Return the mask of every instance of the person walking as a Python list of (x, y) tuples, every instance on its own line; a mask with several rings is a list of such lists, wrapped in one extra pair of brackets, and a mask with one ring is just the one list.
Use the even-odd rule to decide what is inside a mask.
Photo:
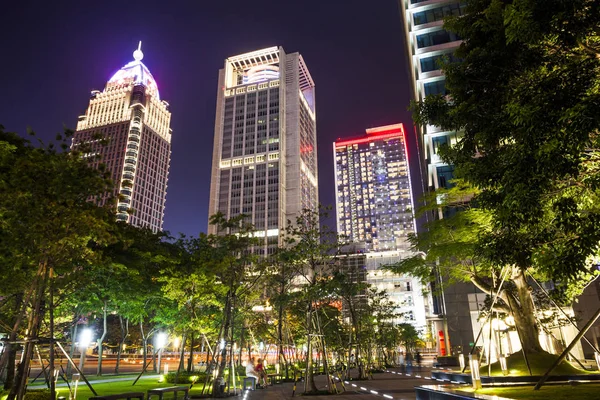
[(400, 352), (398, 359), (398, 363), (400, 367), (401, 372), (404, 373), (405, 371), (405, 357), (403, 352)]
[(407, 351), (406, 358), (406, 372), (407, 374), (411, 374), (412, 372), (413, 358), (412, 353), (408, 352)]

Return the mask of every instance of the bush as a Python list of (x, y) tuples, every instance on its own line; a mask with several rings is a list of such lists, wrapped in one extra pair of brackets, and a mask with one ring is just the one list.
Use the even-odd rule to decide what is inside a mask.
[(24, 400), (50, 400), (51, 398), (51, 393), (49, 389), (43, 389), (41, 390), (30, 390), (26, 391), (24, 398)]
[[(168, 373), (165, 377), (165, 381), (168, 383), (177, 384), (191, 384), (194, 378), (197, 377), (196, 382), (204, 382), (205, 378), (206, 378), (206, 374), (202, 372), (192, 372), (182, 371), (178, 373), (176, 372), (172, 372)], [(40, 399), (34, 399), (37, 400), (42, 400)]]

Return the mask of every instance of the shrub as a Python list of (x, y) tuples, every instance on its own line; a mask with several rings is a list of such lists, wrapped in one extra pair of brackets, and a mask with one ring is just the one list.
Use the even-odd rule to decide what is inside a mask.
[(45, 389), (41, 390), (30, 390), (26, 391), (24, 398), (24, 400), (51, 400), (51, 393), (49, 389)]
[(165, 381), (168, 383), (179, 384), (191, 384), (194, 378), (197, 377), (196, 382), (204, 382), (205, 378), (206, 378), (206, 374), (202, 372), (192, 372), (182, 371), (178, 373), (176, 372), (172, 372), (168, 373), (165, 377)]

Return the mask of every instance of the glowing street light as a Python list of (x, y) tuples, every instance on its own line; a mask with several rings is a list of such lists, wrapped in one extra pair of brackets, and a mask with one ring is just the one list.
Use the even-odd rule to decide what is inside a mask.
[(162, 348), (163, 349), (167, 343), (168, 335), (164, 332), (160, 332), (156, 335), (155, 340), (155, 344), (157, 351), (158, 355), (157, 366), (157, 373), (160, 373)]
[(80, 358), (79, 366), (79, 370), (82, 371), (83, 369), (87, 348), (90, 344), (92, 342), (93, 334), (92, 330), (90, 328), (86, 328), (82, 330), (79, 338)]

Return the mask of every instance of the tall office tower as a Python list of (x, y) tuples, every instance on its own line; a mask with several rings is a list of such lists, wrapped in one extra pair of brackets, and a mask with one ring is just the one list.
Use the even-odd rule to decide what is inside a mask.
[[(465, 5), (456, 0), (399, 0), (405, 29), (406, 49), (409, 62), (413, 99), (422, 100), (427, 96), (433, 94), (446, 94), (445, 82), (444, 77), (437, 62), (443, 57), (452, 58), (453, 53), (461, 42), (457, 35), (443, 29), (443, 19), (448, 16), (458, 16), (463, 14)], [(456, 142), (456, 133), (442, 130), (435, 126), (418, 127), (421, 131), (420, 145), (426, 162), (427, 187), (433, 189), (448, 187), (453, 176), (453, 167), (442, 162), (438, 155), (438, 148), (443, 144), (451, 145)]]
[(335, 168), (336, 208), (338, 233), (347, 237), (352, 244), (342, 249), (346, 256), (341, 258), (342, 266), (350, 271), (359, 271), (363, 280), (388, 294), (400, 316), (395, 319), (395, 323), (412, 323), (420, 332), (425, 333), (430, 307), (430, 299), (424, 295), (419, 280), (407, 275), (400, 275), (378, 269), (382, 265), (393, 264), (413, 255), (407, 240), (408, 234), (415, 232), (410, 174), (405, 133), (403, 123), (366, 129), (366, 136), (338, 139), (333, 145)]
[(415, 231), (413, 216), (412, 196), (409, 167), (404, 128), (402, 124), (366, 129), (366, 136), (347, 139), (338, 139), (334, 144), (334, 155), (335, 165), (337, 225), (338, 233), (347, 236), (350, 242), (364, 242), (368, 252), (408, 249), (407, 235)]
[[(405, 32), (405, 48), (407, 56), (413, 99), (419, 101), (432, 94), (447, 94), (443, 74), (437, 61), (446, 56), (452, 60), (453, 54), (462, 41), (455, 33), (446, 31), (443, 27), (443, 19), (448, 16), (459, 16), (463, 14), (465, 5), (459, 0), (399, 0), (400, 13), (402, 18)], [(443, 355), (451, 346), (466, 348), (474, 341), (474, 337), (472, 321), (479, 312), (479, 301), (480, 293), (472, 284), (458, 283), (449, 286), (442, 283), (444, 276), (438, 276), (437, 286), (444, 287), (442, 295), (434, 297), (432, 316), (438, 314), (438, 318), (432, 318), (438, 337), (438, 352)], [(426, 191), (450, 187), (454, 170), (453, 166), (445, 164), (438, 156), (438, 150), (441, 144), (453, 145), (457, 139), (457, 133), (443, 130), (436, 126), (417, 126), (420, 135), (418, 143), (423, 161)], [(440, 292), (435, 288), (431, 288), (432, 292)], [(443, 218), (441, 214), (437, 217)]]
[[(264, 238), (264, 254), (272, 254), (278, 243), (279, 231), (303, 209), (318, 209), (318, 186), (315, 105), (315, 86), (302, 56), (298, 53), (286, 54), (282, 47), (272, 47), (228, 58), (219, 73), (209, 211), (209, 216), (219, 212), (229, 218), (242, 214), (247, 215), (247, 220), (257, 228), (257, 236)], [(208, 233), (216, 233), (215, 226), (209, 226)]]
[[(162, 229), (166, 197), (171, 148), (170, 113), (167, 102), (161, 100), (156, 82), (147, 67), (141, 62), (143, 55), (141, 45), (133, 53), (134, 60), (127, 64), (112, 76), (102, 92), (95, 90), (91, 92), (91, 98), (85, 115), (79, 117), (76, 131), (73, 137), (73, 148), (84, 142), (91, 145), (90, 164), (97, 167), (101, 163), (105, 164), (112, 177), (115, 187), (113, 192), (104, 194), (102, 204), (110, 198), (117, 198), (117, 219), (137, 226), (149, 227), (155, 232)], [(99, 138), (105, 139), (102, 143)]]

